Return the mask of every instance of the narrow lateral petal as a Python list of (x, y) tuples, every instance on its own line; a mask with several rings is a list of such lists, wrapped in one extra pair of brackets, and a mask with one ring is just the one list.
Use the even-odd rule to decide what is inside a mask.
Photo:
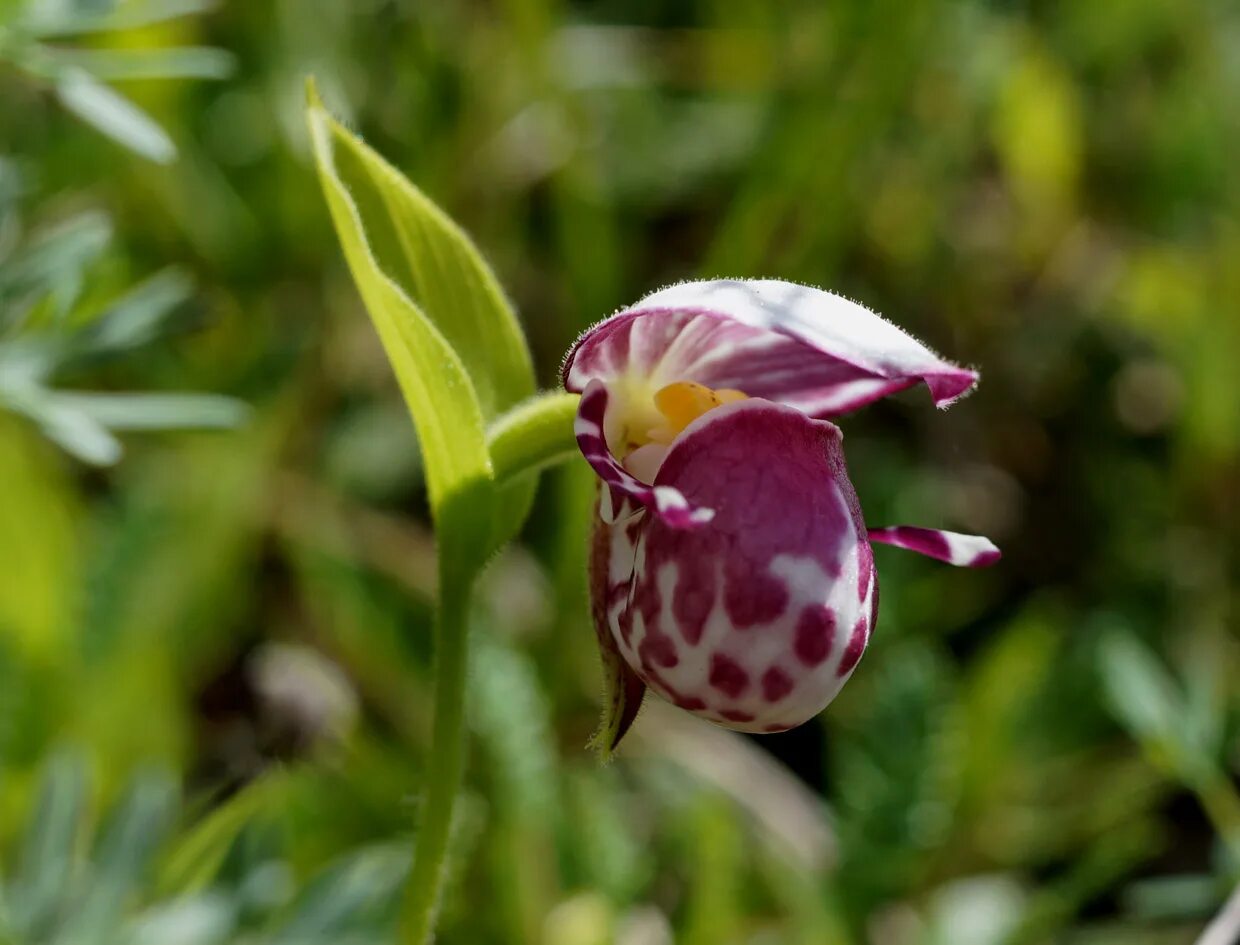
[(683, 283), (658, 291), (587, 331), (569, 352), (562, 372), (566, 389), (579, 392), (594, 378), (645, 377), (657, 386), (687, 379), (714, 388), (729, 388), (794, 407), (814, 417), (837, 416), (924, 381), (937, 405), (946, 406), (970, 391), (977, 382), (977, 373), (946, 361), (899, 328), (863, 306), (833, 293), (792, 283), (770, 280), (716, 280)]
[(693, 507), (676, 488), (665, 485), (652, 486), (641, 482), (625, 470), (612, 454), (607, 444), (604, 432), (610, 394), (604, 382), (596, 379), (590, 382), (582, 395), (574, 425), (575, 438), (583, 455), (606, 487), (600, 501), (600, 517), (607, 523), (617, 522), (643, 507), (652, 511), (670, 527), (683, 529), (694, 528), (710, 521), (715, 513), (709, 508)]
[(990, 540), (982, 536), (967, 535), (948, 531), (911, 526), (896, 526), (869, 530), (870, 541), (883, 543), (919, 553), (953, 565), (968, 567), (983, 567), (992, 565), (1000, 559), (1001, 552)]

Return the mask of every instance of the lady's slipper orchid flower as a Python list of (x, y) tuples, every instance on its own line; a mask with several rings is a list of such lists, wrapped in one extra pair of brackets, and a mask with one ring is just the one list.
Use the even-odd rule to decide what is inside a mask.
[(829, 419), (923, 381), (938, 406), (947, 406), (974, 388), (978, 374), (944, 361), (913, 338), (862, 306), (826, 291), (778, 281), (725, 280), (679, 284), (655, 293), (587, 330), (568, 353), (562, 372), (566, 390), (582, 393), (574, 430), (578, 445), (602, 483), (591, 555), (592, 610), (610, 689), (609, 705), (596, 743), (609, 752), (631, 724), (646, 689), (706, 719), (746, 732), (778, 732), (803, 723), (828, 705), (854, 670), (874, 629), (879, 594), (870, 542), (893, 544), (960, 566), (983, 566), (998, 560), (999, 552), (988, 539), (908, 526), (867, 530), (845, 466), (841, 431)]

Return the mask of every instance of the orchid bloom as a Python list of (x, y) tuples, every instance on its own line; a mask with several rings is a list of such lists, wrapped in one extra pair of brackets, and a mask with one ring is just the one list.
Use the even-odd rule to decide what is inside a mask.
[(608, 753), (633, 721), (647, 687), (680, 708), (727, 727), (748, 732), (781, 732), (809, 720), (833, 699), (857, 665), (876, 625), (878, 591), (871, 542), (894, 544), (959, 566), (985, 566), (999, 559), (999, 551), (985, 538), (909, 526), (867, 529), (844, 462), (841, 431), (830, 419), (923, 381), (937, 406), (947, 406), (972, 390), (979, 375), (947, 362), (875, 313), (834, 293), (778, 281), (721, 280), (683, 283), (656, 292), (585, 331), (568, 353), (562, 370), (565, 388), (581, 395), (574, 431), (580, 450), (601, 481), (590, 563), (592, 611), (608, 681), (609, 704), (596, 742)]

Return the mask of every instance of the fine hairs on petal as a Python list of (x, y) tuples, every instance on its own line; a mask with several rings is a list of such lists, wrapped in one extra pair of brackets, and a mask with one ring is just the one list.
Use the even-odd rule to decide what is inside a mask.
[(901, 328), (866, 306), (839, 294), (800, 283), (771, 280), (716, 280), (673, 283), (594, 325), (577, 339), (562, 364), (562, 377), (567, 390), (581, 391), (590, 381), (647, 378), (661, 385), (685, 381), (719, 389), (726, 388), (792, 406), (815, 417), (828, 418), (846, 413), (920, 382), (927, 386), (935, 403), (945, 407), (966, 395), (977, 385), (978, 373), (948, 361)]

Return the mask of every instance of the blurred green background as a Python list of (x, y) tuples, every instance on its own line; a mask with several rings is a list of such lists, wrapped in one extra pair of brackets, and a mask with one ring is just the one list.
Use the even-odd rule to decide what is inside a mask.
[(581, 0), (233, 0), (0, 0), (0, 941), (181, 944), (388, 942), (428, 743), (433, 552), (412, 426), (345, 267), (307, 154), (302, 80), (315, 74), (328, 104), (473, 233), (520, 309), (545, 385), (580, 329), (660, 284), (695, 276), (775, 277), (818, 284), (863, 301), (984, 376), (978, 393), (944, 415), (916, 390), (844, 420), (850, 469), (871, 523), (910, 522), (989, 534), (1006, 552), (998, 568), (968, 573), (881, 548), (882, 617), (856, 677), (824, 715), (788, 735), (742, 738), (649, 704), (616, 763), (601, 768), (583, 746), (597, 719), (601, 684), (583, 589), (592, 484), (584, 465), (546, 475), (525, 539), (491, 567), (474, 621), (470, 752), (440, 941), (562, 945), (1191, 943), (1240, 878), (1240, 501), (1240, 7), (1229, 0), (787, 0)]

